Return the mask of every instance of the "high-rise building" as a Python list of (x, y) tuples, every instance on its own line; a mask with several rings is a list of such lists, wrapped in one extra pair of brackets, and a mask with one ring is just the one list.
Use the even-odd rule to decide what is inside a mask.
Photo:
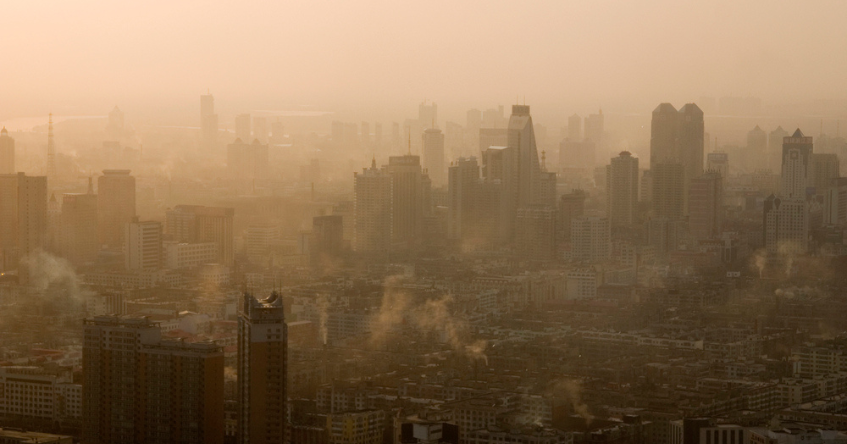
[(770, 195), (764, 202), (763, 208), (764, 222), (764, 232), (763, 237), (766, 250), (771, 254), (802, 254), (808, 251), (808, 238), (810, 221), (809, 214), (809, 202), (803, 199), (786, 199)]
[(768, 143), (767, 168), (773, 172), (778, 174), (781, 173), (782, 159), (782, 149), (784, 138), (790, 134), (779, 126), (775, 130), (771, 131), (768, 136)]
[(594, 141), (590, 140), (577, 140), (568, 138), (561, 141), (559, 145), (559, 167), (562, 171), (575, 170), (582, 170), (584, 174), (589, 174), (595, 166), (596, 145)]
[(723, 191), (722, 187), (723, 177), (717, 171), (710, 171), (692, 180), (689, 189), (690, 212), (689, 217), (689, 231), (695, 239), (706, 239), (719, 235), (722, 229), (723, 213)]
[(267, 144), (261, 143), (258, 139), (254, 139), (252, 143), (247, 143), (237, 138), (233, 143), (227, 145), (227, 166), (229, 173), (232, 177), (247, 179), (254, 179), (267, 177), (269, 170), (269, 148)]
[(258, 300), (250, 294), (243, 294), (239, 306), (238, 329), (238, 424), (237, 443), (242, 444), (259, 444), (286, 443), (288, 390), (287, 357), (288, 332), (285, 320), (282, 296), (275, 292), (268, 297)]
[(111, 138), (116, 139), (120, 138), (124, 132), (124, 113), (120, 110), (118, 106), (115, 106), (112, 111), (109, 112), (108, 117), (108, 122), (106, 128), (106, 132)]
[(55, 148), (55, 143), (53, 130), (52, 113), (49, 114), (48, 129), (47, 151), (46, 156), (47, 161), (46, 166), (46, 176), (49, 181), (55, 181), (56, 177)]
[(268, 123), (266, 117), (255, 116), (257, 117), (253, 117), (252, 126), (253, 136), (254, 140), (258, 140), (262, 144), (268, 144)]
[(100, 235), (100, 243), (110, 250), (120, 250), (124, 245), (124, 234), (125, 224), (131, 222), (136, 215), (136, 182), (134, 177), (130, 175), (130, 170), (103, 170), (103, 175), (98, 178), (98, 201), (97, 205), (98, 217), (98, 228)]
[(543, 205), (533, 205), (533, 206), (518, 208), (516, 218), (516, 250), (519, 256), (525, 259), (537, 261), (549, 261), (555, 259), (557, 250), (556, 243), (556, 209), (552, 207)]
[(4, 126), (0, 132), (0, 174), (15, 174), (15, 140), (9, 136), (7, 130)]
[(568, 118), (567, 138), (573, 141), (582, 141), (582, 118), (578, 114), (574, 114)]
[(488, 204), (482, 207), (485, 215), (480, 214), (480, 220), (496, 218), (496, 231), (488, 233), (496, 243), (507, 243), (514, 239), (515, 221), (518, 197), (518, 161), (515, 148), (504, 146), (492, 146), (482, 152), (483, 162), (482, 171), (486, 186), (486, 200)]
[(611, 236), (609, 219), (593, 216), (580, 216), (572, 219), (571, 224), (571, 233), (570, 237), (571, 245), (571, 256), (573, 260), (596, 262), (603, 261), (609, 258), (611, 247)]
[(822, 195), (830, 188), (834, 185), (835, 181), (839, 176), (839, 159), (836, 153), (813, 153), (811, 160), (811, 171), (812, 185), (817, 195)]
[(429, 128), (424, 131), (423, 136), (423, 166), (435, 187), (440, 187), (446, 185), (447, 181), (446, 175), (445, 154), (445, 137), (439, 129), (435, 128)]
[(639, 180), (638, 158), (632, 156), (630, 152), (622, 151), (617, 158), (612, 158), (610, 163), (607, 167), (607, 215), (612, 228), (630, 227), (635, 223), (637, 215)]
[(332, 263), (340, 259), (344, 249), (344, 226), (342, 216), (338, 215), (324, 215), (314, 217), (312, 227), (312, 238), (310, 242), (310, 258), (313, 266), (323, 267)]
[(160, 326), (147, 318), (128, 318), (113, 316), (100, 316), (84, 320), (83, 367), (83, 442), (95, 444), (120, 443), (138, 444), (151, 443), (223, 443), (224, 433), (224, 358), (222, 348), (210, 342), (191, 343), (162, 340)]
[(479, 128), (479, 148), (480, 154), (491, 147), (505, 147), (508, 143), (508, 130), (504, 128)]
[(596, 114), (589, 114), (584, 121), (584, 138), (594, 142), (598, 145), (602, 145), (604, 141), (605, 121), (602, 109)]
[(782, 154), (781, 199), (796, 199), (805, 200), (807, 196), (807, 189), (813, 186), (813, 181), (811, 164), (812, 160), (813, 141), (812, 137), (806, 137), (798, 128), (792, 136), (784, 138)]
[(842, 225), (847, 224), (847, 178), (838, 178), (833, 180), (833, 184), (824, 194), (823, 225)]
[(539, 193), (541, 172), (532, 121), (530, 114), (530, 107), (525, 105), (513, 105), (508, 127), (508, 146), (514, 150), (517, 158), (517, 208), (537, 203), (537, 193)]
[(233, 233), (233, 220), (234, 212), (233, 208), (209, 207), (194, 205), (179, 205), (166, 212), (167, 224), (166, 223), (167, 232), (173, 239), (180, 242), (195, 243), (202, 243), (213, 242), (218, 245), (217, 258), (218, 263), (227, 266), (232, 265), (234, 258)]
[[(670, 103), (662, 103), (653, 111), (651, 127), (651, 154), (650, 163), (654, 178), (653, 199), (654, 211), (656, 204), (664, 207), (655, 213), (659, 216), (675, 220), (688, 213), (688, 189), (691, 179), (698, 177), (703, 173), (704, 159), (704, 132), (703, 113), (696, 104), (691, 103), (684, 105), (678, 112)], [(665, 168), (661, 174), (657, 170), (657, 165), (672, 165), (679, 164), (681, 175), (681, 187), (677, 185), (676, 168)], [(681, 212), (676, 214), (676, 201), (682, 202)], [(673, 212), (663, 213), (671, 208)], [(666, 188), (671, 185), (677, 188)]]
[(98, 255), (100, 247), (98, 225), (98, 196), (94, 193), (90, 182), (88, 193), (68, 193), (63, 195), (61, 215), (61, 254), (73, 264), (78, 265), (94, 262)]
[(420, 162), (420, 156), (408, 154), (403, 156), (391, 156), (385, 170), (392, 178), (392, 229), (393, 243), (399, 248), (407, 248), (412, 247), (419, 243), (423, 232), (424, 198), (428, 192), (425, 188), (425, 182)]
[(125, 257), (125, 268), (128, 270), (156, 270), (161, 268), (163, 259), (162, 230), (162, 223), (155, 221), (139, 221), (137, 217), (131, 222), (126, 224), (125, 247), (124, 251)]
[(208, 148), (214, 147), (217, 141), (218, 125), (218, 116), (214, 110), (214, 97), (210, 94), (200, 95), (201, 137), (204, 145)]
[(421, 129), (428, 129), (437, 127), (437, 104), (434, 102), (428, 105), (424, 102), (419, 105), (418, 114), (418, 121)]
[(564, 242), (570, 241), (571, 229), (571, 223), (573, 219), (584, 215), (584, 205), (587, 195), (582, 189), (575, 189), (570, 193), (564, 194), (560, 197), (558, 210), (559, 214), (557, 218), (559, 239)]
[(47, 178), (27, 176), (23, 173), (9, 175), (0, 175), (0, 247), (3, 270), (18, 270), (19, 282), (25, 285), (28, 281), (28, 268), (24, 265), (19, 267), (19, 261), (26, 261), (30, 254), (46, 246), (47, 228)]
[(460, 239), (472, 233), (475, 228), (475, 222), (477, 218), (477, 206), (479, 202), (479, 197), (477, 191), (480, 175), (480, 169), (475, 157), (457, 159), (448, 169), (448, 196), (447, 200), (448, 212), (447, 231), (449, 239)]
[(251, 118), (250, 114), (244, 113), (245, 114), (240, 114), (235, 117), (235, 137), (245, 142), (249, 142), (252, 141)]
[(764, 130), (763, 130), (757, 125), (747, 133), (747, 151), (753, 156), (760, 161), (763, 159), (767, 159), (768, 149), (768, 137)]
[(654, 215), (658, 217), (663, 217), (674, 221), (682, 218), (684, 209), (684, 201), (682, 192), (684, 184), (684, 173), (683, 166), (679, 163), (660, 163), (653, 166), (651, 170), (652, 184), (652, 197), (651, 201)]
[(393, 201), (392, 192), (392, 177), (386, 172), (377, 168), (374, 159), (370, 168), (366, 168), (360, 173), (354, 173), (354, 249), (358, 252), (378, 255), (387, 257), (391, 249), (392, 233), (393, 228), (392, 217), (393, 213), (392, 208)]

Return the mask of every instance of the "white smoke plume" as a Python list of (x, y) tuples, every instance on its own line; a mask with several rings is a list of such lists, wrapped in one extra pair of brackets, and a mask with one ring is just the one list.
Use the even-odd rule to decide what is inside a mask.
[(83, 287), (82, 281), (75, 271), (72, 265), (66, 259), (58, 257), (39, 249), (23, 259), (22, 264), (28, 274), (29, 285), (42, 292), (54, 287), (59, 286), (66, 290), (67, 294), (74, 302), (84, 303), (95, 293)]
[(554, 396), (566, 398), (571, 405), (575, 413), (581, 417), (586, 421), (586, 427), (590, 426), (591, 423), (595, 417), (590, 413), (588, 406), (582, 399), (582, 387), (580, 381), (575, 379), (566, 379), (557, 381), (553, 385), (552, 390)]

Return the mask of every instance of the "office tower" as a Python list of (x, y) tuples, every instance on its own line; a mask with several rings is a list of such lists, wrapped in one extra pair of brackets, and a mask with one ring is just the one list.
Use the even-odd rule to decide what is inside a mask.
[(785, 136), (786, 138), (790, 134), (779, 126), (775, 130), (771, 131), (768, 136), (768, 154), (766, 159), (767, 163), (767, 168), (776, 173), (781, 173), (782, 159), (782, 148)]
[(723, 218), (723, 177), (717, 171), (710, 171), (692, 180), (689, 189), (690, 212), (689, 217), (689, 231), (695, 239), (706, 239), (717, 236), (721, 233)]
[(664, 255), (669, 252), (677, 250), (680, 244), (686, 238), (686, 225), (684, 221), (678, 220), (670, 220), (665, 217), (654, 217), (648, 220), (647, 224), (648, 245), (654, 248), (657, 254)]
[(288, 334), (281, 295), (274, 291), (269, 297), (258, 300), (250, 294), (243, 294), (239, 305), (238, 326), (238, 422), (237, 443), (242, 444), (256, 444), (287, 443), (286, 435), (287, 423), (287, 386), (288, 382), (287, 365), (287, 352)]
[(98, 227), (100, 235), (100, 243), (110, 250), (121, 250), (124, 245), (124, 226), (133, 220), (136, 215), (136, 182), (134, 177), (130, 175), (130, 170), (103, 170), (103, 175), (98, 178)]
[(447, 180), (446, 176), (445, 153), (445, 138), (440, 129), (430, 128), (425, 130), (422, 136), (423, 152), (423, 166), (435, 187), (440, 187), (446, 184)]
[(128, 270), (156, 270), (161, 268), (163, 256), (162, 245), (162, 223), (154, 221), (140, 221), (136, 216), (131, 223), (126, 224), (125, 245), (124, 251), (125, 257), (125, 268)]
[(465, 128), (459, 124), (448, 120), (445, 124), (444, 142), (445, 148), (445, 160), (454, 159), (462, 155), (465, 150)]
[(604, 116), (601, 109), (597, 114), (589, 114), (584, 121), (584, 138), (595, 142), (598, 146), (602, 145), (605, 131), (604, 124)]
[(379, 255), (387, 257), (391, 247), (393, 225), (392, 220), (393, 213), (392, 208), (393, 199), (392, 194), (392, 176), (386, 172), (377, 168), (374, 160), (370, 168), (363, 169), (362, 173), (354, 173), (354, 247), (357, 252)]
[(517, 158), (517, 208), (531, 205), (536, 203), (540, 177), (540, 168), (529, 105), (513, 105), (508, 127), (508, 146), (514, 150)]
[(233, 220), (234, 212), (232, 208), (209, 207), (194, 205), (178, 205), (172, 209), (166, 212), (167, 224), (166, 223), (167, 232), (173, 239), (180, 242), (195, 243), (202, 243), (213, 242), (217, 244), (217, 250), (216, 259), (220, 264), (228, 266), (232, 265), (234, 257), (233, 236)]
[(573, 219), (584, 215), (584, 205), (587, 195), (582, 189), (574, 189), (570, 193), (562, 195), (559, 200), (559, 204), (558, 208), (559, 214), (557, 218), (558, 228), (558, 237), (560, 241), (566, 242), (570, 241), (571, 229), (571, 223)]
[(252, 141), (251, 120), (250, 114), (240, 114), (235, 117), (235, 135), (237, 139), (240, 139), (244, 142), (248, 143)]
[(712, 171), (717, 172), (725, 181), (729, 176), (729, 161), (727, 153), (714, 153), (707, 153), (707, 164), (706, 171)]
[(640, 180), (639, 189), (639, 202), (645, 202), (650, 203), (652, 199), (653, 191), (653, 179), (652, 172), (648, 169), (642, 171)]
[(482, 114), (482, 120), (481, 127), (486, 128), (505, 128), (507, 125), (507, 120), (504, 114), (504, 107), (499, 104), (497, 109), (492, 109), (492, 108), (485, 110)]
[(258, 117), (253, 117), (252, 124), (253, 140), (257, 140), (263, 144), (268, 144), (268, 125), (266, 117), (260, 117), (256, 116)]
[(55, 149), (55, 143), (53, 131), (52, 113), (49, 114), (48, 129), (47, 154), (46, 155), (47, 162), (46, 167), (46, 175), (49, 181), (54, 181), (56, 178)]
[(147, 318), (129, 318), (113, 316), (98, 316), (84, 321), (83, 369), (83, 442), (94, 444), (124, 443), (133, 444), (158, 443), (223, 443), (224, 393), (223, 386), (224, 358), (222, 348), (210, 342), (187, 343), (180, 341), (161, 340), (161, 327)]
[(550, 206), (542, 205), (531, 205), (533, 206), (518, 208), (516, 218), (516, 250), (519, 257), (530, 260), (543, 261), (548, 261), (556, 259), (556, 209)]
[(0, 175), (0, 249), (2, 249), (2, 265), (4, 270), (18, 270), (19, 282), (23, 284), (28, 283), (28, 268), (24, 266), (19, 266), (19, 262), (26, 261), (30, 254), (46, 246), (47, 212), (47, 178), (27, 176), (23, 173), (11, 175)]
[(673, 221), (682, 219), (684, 210), (684, 199), (683, 195), (684, 183), (684, 171), (683, 166), (679, 163), (661, 163), (654, 166), (651, 171), (652, 183), (652, 197), (651, 201), (654, 215), (658, 217), (663, 217)]
[(368, 122), (362, 121), (361, 125), (360, 144), (365, 147), (370, 146), (371, 141), (370, 130), (370, 126)]
[(15, 174), (15, 140), (9, 136), (7, 130), (4, 126), (0, 132), (0, 174)]
[(90, 181), (88, 193), (63, 194), (61, 216), (61, 255), (77, 266), (95, 261), (98, 255), (100, 248), (98, 226), (98, 196), (93, 193), (93, 187)]
[(610, 163), (607, 167), (607, 215), (612, 228), (623, 228), (632, 226), (636, 222), (637, 213), (639, 178), (638, 158), (632, 156), (630, 152), (622, 151), (617, 158), (612, 158)]
[(389, 164), (384, 168), (392, 180), (392, 242), (401, 248), (413, 246), (420, 242), (423, 231), (424, 201), (424, 195), (429, 191), (424, 188), (424, 176), (422, 172), (419, 156), (409, 154), (402, 156), (389, 156)]
[(502, 128), (479, 128), (479, 148), (480, 154), (491, 147), (504, 147), (508, 145), (508, 129)]
[(433, 128), (437, 128), (437, 104), (433, 102), (428, 106), (425, 101), (419, 105), (418, 114), (418, 121), (421, 130)]
[(218, 116), (214, 110), (214, 97), (210, 94), (200, 96), (200, 107), (201, 129), (201, 139), (205, 147), (210, 148), (214, 147), (217, 141), (218, 125)]
[(269, 148), (267, 144), (261, 143), (258, 139), (254, 139), (251, 144), (240, 139), (236, 139), (233, 143), (227, 145), (227, 168), (231, 177), (246, 179), (254, 179), (267, 177), (269, 173)]
[(568, 128), (567, 138), (573, 141), (582, 141), (582, 118), (578, 114), (574, 114), (568, 118)]
[(781, 187), (781, 199), (795, 199), (806, 200), (807, 188), (813, 186), (811, 163), (812, 159), (813, 141), (812, 137), (806, 137), (798, 128), (792, 136), (784, 138), (782, 154)]
[(751, 156), (756, 159), (757, 164), (767, 158), (768, 150), (768, 135), (757, 125), (747, 133), (747, 150), (750, 155)]
[(518, 195), (518, 159), (514, 148), (503, 146), (492, 146), (482, 152), (483, 160), (482, 173), (487, 186), (489, 200), (495, 196), (490, 193), (495, 193), (500, 202), (498, 206), (486, 205), (487, 212), (485, 216), (481, 215), (481, 219), (496, 217), (498, 221), (497, 226), (498, 231), (496, 236), (497, 242), (504, 243), (513, 240), (514, 234)]
[(587, 139), (581, 141), (569, 138), (561, 141), (559, 145), (559, 166), (561, 170), (566, 171), (574, 169), (582, 170), (587, 173), (593, 169), (595, 164), (596, 147), (595, 142)]
[(312, 232), (312, 238), (310, 242), (310, 253), (312, 265), (320, 267), (327, 266), (339, 260), (343, 254), (344, 246), (344, 226), (342, 216), (335, 215), (313, 217)]
[(771, 195), (764, 202), (763, 208), (764, 224), (764, 230), (763, 239), (766, 250), (771, 254), (802, 254), (808, 251), (808, 238), (810, 221), (809, 214), (809, 202), (803, 199), (787, 199)]
[(823, 225), (842, 225), (847, 224), (847, 178), (838, 178), (833, 180), (833, 185), (824, 192)]
[(278, 119), (271, 123), (271, 135), (270, 144), (281, 144), (285, 141), (284, 127), (283, 123)]
[(595, 262), (607, 260), (610, 256), (611, 242), (610, 224), (608, 219), (594, 216), (580, 216), (572, 219), (570, 240), (571, 244), (571, 256), (573, 260)]
[(460, 239), (472, 233), (475, 227), (477, 213), (476, 208), (479, 203), (479, 197), (477, 191), (480, 175), (480, 169), (475, 157), (457, 159), (448, 169), (448, 217), (447, 230), (449, 239)]
[(812, 185), (817, 195), (823, 195), (827, 190), (833, 186), (835, 181), (839, 176), (839, 160), (837, 154), (831, 153), (812, 153), (811, 162), (811, 170), (810, 174), (812, 179)]
[[(663, 206), (656, 215), (674, 220), (678, 219), (688, 212), (687, 200), (689, 183), (692, 178), (698, 177), (703, 173), (704, 155), (704, 131), (703, 114), (696, 104), (691, 103), (684, 105), (678, 112), (670, 103), (662, 103), (653, 111), (651, 127), (651, 168), (654, 177), (653, 194), (653, 205)], [(681, 168), (681, 187), (666, 188), (671, 185), (677, 186), (676, 168), (666, 168), (659, 174), (655, 168), (659, 165), (672, 165), (677, 163)], [(681, 209), (677, 215), (676, 201), (683, 203)]]
[(108, 122), (106, 127), (106, 131), (108, 135), (114, 139), (118, 139), (123, 135), (124, 127), (124, 114), (116, 105), (108, 115)]

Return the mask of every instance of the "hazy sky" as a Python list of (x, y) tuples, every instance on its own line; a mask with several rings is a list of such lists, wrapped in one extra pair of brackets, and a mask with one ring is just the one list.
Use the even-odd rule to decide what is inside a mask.
[(407, 102), (412, 106), (426, 98), (444, 104), (487, 106), (525, 96), (527, 103), (552, 105), (566, 102), (582, 105), (692, 101), (704, 95), (756, 95), (765, 99), (844, 98), (847, 67), (847, 1), (664, 1), (515, 1), (409, 1), (401, 0), (317, 1), (219, 1), (149, 0), (145, 1), (67, 0), (7, 0), (2, 2), (0, 89), (0, 118), (38, 114), (50, 109), (60, 113), (104, 113), (116, 103), (124, 108), (175, 107), (196, 113), (198, 95), (209, 87), (222, 107), (278, 109), (281, 104), (307, 104), (323, 109), (360, 108), (365, 111)]

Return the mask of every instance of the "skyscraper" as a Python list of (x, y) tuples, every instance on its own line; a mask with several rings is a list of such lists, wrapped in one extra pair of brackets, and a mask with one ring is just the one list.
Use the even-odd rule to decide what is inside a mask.
[(392, 177), (384, 171), (377, 168), (375, 159), (370, 168), (365, 169), (360, 173), (354, 173), (354, 249), (358, 252), (378, 255), (387, 258), (391, 248), (393, 224), (392, 219)]
[[(684, 105), (678, 112), (670, 103), (662, 103), (653, 111), (651, 127), (651, 153), (650, 164), (654, 181), (653, 188), (653, 201), (655, 215), (676, 221), (688, 212), (687, 200), (690, 180), (703, 174), (704, 154), (704, 132), (703, 113), (696, 104), (691, 103)], [(657, 168), (662, 164), (664, 168)]]
[(427, 106), (426, 101), (419, 105), (418, 114), (418, 121), (421, 129), (437, 128), (437, 104), (433, 102)]
[(287, 350), (288, 334), (281, 295), (274, 291), (269, 297), (258, 300), (250, 294), (243, 294), (239, 306), (238, 329), (238, 425), (237, 443), (242, 444), (257, 444), (286, 443), (287, 415)]
[(227, 168), (229, 173), (232, 177), (246, 179), (254, 179), (267, 177), (269, 170), (269, 146), (255, 139), (250, 143), (246, 142), (241, 139), (237, 139), (232, 143), (227, 145)]
[(602, 110), (599, 110), (597, 114), (589, 114), (584, 121), (584, 138), (592, 141), (598, 145), (602, 145), (604, 141), (605, 123), (605, 119)]
[(56, 177), (55, 150), (55, 144), (53, 130), (52, 113), (49, 114), (48, 129), (48, 135), (46, 159), (47, 159), (46, 170), (46, 176), (49, 181), (55, 181)]
[(420, 242), (423, 231), (424, 198), (428, 191), (424, 187), (429, 181), (424, 179), (419, 156), (409, 154), (402, 156), (391, 156), (385, 170), (392, 179), (392, 232), (393, 242), (397, 248), (412, 248)]
[(724, 181), (729, 178), (729, 158), (727, 153), (713, 152), (715, 153), (707, 153), (707, 165), (706, 169), (716, 172), (721, 175)]
[(15, 140), (9, 136), (7, 130), (4, 126), (0, 132), (0, 174), (15, 174)]
[(244, 114), (240, 114), (235, 117), (235, 137), (247, 143), (252, 142), (251, 122), (251, 118), (250, 114), (246, 113)]
[(810, 173), (812, 180), (811, 186), (814, 188), (816, 195), (822, 195), (830, 188), (834, 186), (835, 181), (839, 176), (840, 163), (837, 154), (833, 153), (813, 153), (811, 160), (811, 169)]
[(689, 218), (689, 231), (695, 239), (705, 239), (719, 235), (722, 228), (723, 214), (723, 191), (722, 187), (723, 177), (717, 171), (708, 171), (699, 177), (692, 180), (689, 190), (690, 213)]
[(91, 444), (123, 443), (134, 444), (157, 443), (223, 443), (224, 398), (223, 381), (224, 362), (223, 349), (212, 343), (190, 343), (162, 340), (160, 326), (147, 318), (126, 318), (114, 316), (100, 316), (84, 320), (83, 366), (83, 441)]
[(234, 258), (233, 233), (233, 222), (234, 212), (233, 208), (209, 207), (194, 205), (179, 205), (166, 212), (167, 224), (167, 231), (176, 241), (192, 243), (201, 243), (214, 242), (218, 245), (216, 259), (219, 264), (228, 266), (232, 265)]
[(537, 202), (537, 194), (539, 190), (541, 173), (532, 121), (530, 114), (530, 107), (525, 105), (513, 105), (508, 127), (508, 146), (514, 150), (517, 157), (517, 208), (531, 205)]
[(68, 193), (63, 195), (61, 215), (61, 255), (77, 266), (95, 261), (100, 249), (98, 225), (98, 196), (94, 193), (90, 181), (88, 193)]
[(805, 200), (807, 195), (807, 189), (813, 186), (812, 168), (811, 168), (813, 144), (812, 137), (806, 137), (798, 128), (792, 136), (784, 138), (782, 154), (781, 195), (782, 199), (796, 199)]
[(582, 141), (582, 118), (578, 114), (574, 114), (568, 118), (568, 134), (567, 138), (573, 141)]
[(125, 257), (125, 268), (128, 270), (156, 270), (161, 268), (163, 259), (162, 242), (162, 223), (155, 221), (139, 221), (137, 217), (131, 222), (126, 224), (125, 247), (124, 251)]
[(775, 130), (771, 131), (768, 136), (768, 154), (766, 160), (768, 169), (777, 174), (781, 174), (782, 156), (782, 146), (785, 137), (789, 136), (788, 132), (784, 130), (780, 125)]
[(312, 238), (309, 246), (311, 262), (313, 266), (322, 267), (340, 259), (344, 249), (344, 227), (342, 215), (322, 215), (313, 218), (312, 231)]
[(208, 148), (214, 147), (217, 141), (218, 123), (218, 117), (214, 110), (214, 97), (210, 94), (200, 96), (201, 137), (203, 144)]
[(586, 192), (580, 189), (575, 189), (570, 193), (564, 194), (560, 197), (558, 210), (559, 214), (557, 220), (558, 226), (559, 240), (566, 242), (570, 240), (571, 230), (571, 223), (573, 219), (584, 215), (584, 204), (587, 197)]
[(555, 259), (557, 250), (556, 243), (556, 209), (550, 206), (542, 205), (534, 205), (518, 209), (516, 217), (516, 239), (515, 246), (519, 257), (530, 260), (539, 261), (549, 261)]
[(767, 134), (757, 125), (747, 133), (747, 149), (760, 163), (762, 159), (767, 159), (768, 139)]
[(459, 239), (472, 233), (475, 228), (475, 224), (479, 199), (477, 191), (480, 174), (480, 169), (475, 157), (457, 159), (448, 169), (448, 196), (447, 200), (448, 214), (447, 232), (449, 239)]
[(440, 129), (433, 128), (425, 130), (423, 134), (423, 166), (435, 186), (438, 187), (445, 185), (447, 181), (446, 175), (445, 154), (445, 138)]
[(19, 265), (20, 261), (26, 261), (30, 254), (45, 246), (47, 233), (47, 178), (27, 176), (23, 173), (11, 175), (0, 175), (0, 250), (2, 250), (2, 265), (4, 270), (18, 270), (19, 282), (25, 285), (28, 281), (28, 269), (26, 265)]
[(605, 260), (609, 258), (611, 245), (610, 227), (608, 219), (594, 216), (581, 216), (572, 219), (570, 240), (571, 242), (571, 256), (574, 260), (596, 262)]
[(130, 175), (131, 170), (103, 170), (103, 175), (98, 178), (98, 202), (97, 206), (98, 216), (98, 228), (100, 236), (100, 243), (110, 250), (121, 250), (124, 245), (124, 226), (133, 220), (136, 215), (136, 182), (134, 177)]
[(636, 222), (638, 200), (639, 178), (638, 158), (632, 156), (630, 152), (622, 151), (617, 158), (612, 158), (610, 163), (607, 167), (607, 215), (612, 228), (623, 228), (632, 226)]

